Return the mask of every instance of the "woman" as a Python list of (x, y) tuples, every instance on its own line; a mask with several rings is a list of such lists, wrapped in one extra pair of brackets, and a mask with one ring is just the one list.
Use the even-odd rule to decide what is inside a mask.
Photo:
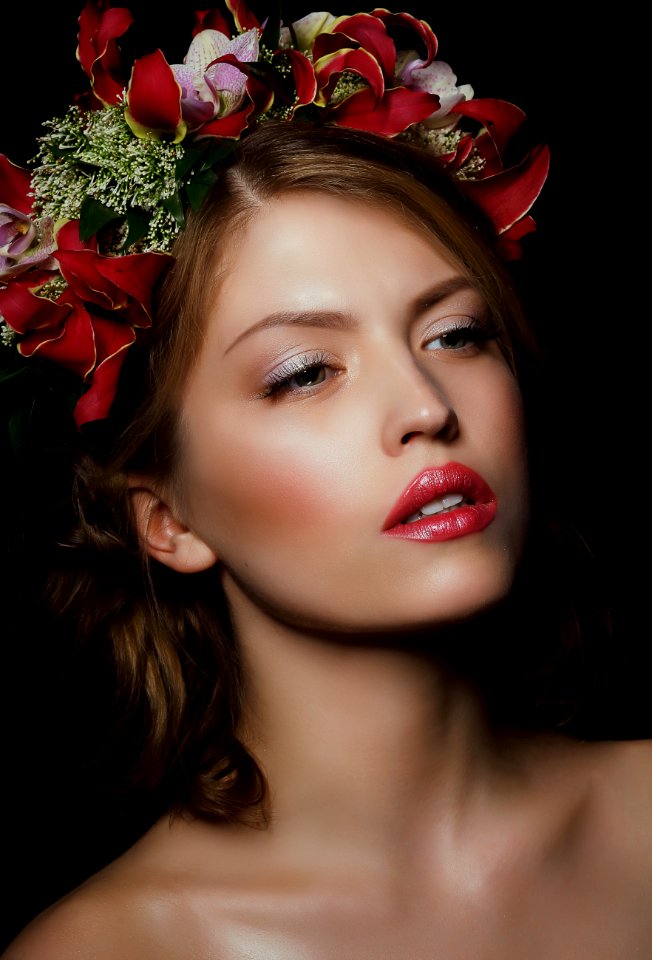
[(90, 450), (76, 465), (77, 528), (50, 582), (51, 604), (117, 660), (123, 705), (137, 704), (127, 723), (139, 774), (152, 785), (162, 815), (132, 848), (31, 924), (6, 952), (6, 957), (77, 956), (355, 957), (508, 956), (644, 956), (650, 948), (650, 743), (588, 743), (540, 730), (542, 689), (525, 681), (557, 652), (560, 612), (538, 580), (550, 559), (532, 426), (525, 421), (521, 388), (531, 343), (511, 280), (492, 248), (490, 224), (421, 151), (370, 134), (267, 121), (240, 143), (212, 192), (174, 245), (175, 266), (163, 278), (154, 324), (129, 351), (109, 420), (90, 435)]

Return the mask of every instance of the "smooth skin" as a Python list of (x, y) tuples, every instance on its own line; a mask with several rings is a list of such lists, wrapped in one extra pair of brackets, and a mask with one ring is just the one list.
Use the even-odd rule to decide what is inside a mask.
[[(483, 299), (458, 265), (422, 232), (385, 210), (319, 194), (291, 194), (264, 205), (233, 245), (207, 321), (206, 337), (183, 397), (184, 451), (177, 487), (165, 494), (142, 477), (131, 478), (142, 536), (152, 557), (183, 573), (218, 565), (243, 656), (246, 698), (242, 737), (258, 760), (269, 784), (270, 823), (266, 829), (163, 818), (132, 849), (34, 921), (5, 953), (6, 960), (195, 960), (643, 960), (652, 955), (652, 747), (649, 742), (585, 744), (554, 736), (493, 734), (471, 689), (437, 667), (435, 631), (430, 655), (414, 652), (407, 639), (416, 632), (469, 617), (506, 596), (521, 554), (527, 526), (527, 459), (519, 388), (495, 341)], [(386, 537), (382, 523), (404, 488), (423, 468), (463, 462), (483, 476), (497, 496), (497, 518), (484, 530), (438, 544)]]

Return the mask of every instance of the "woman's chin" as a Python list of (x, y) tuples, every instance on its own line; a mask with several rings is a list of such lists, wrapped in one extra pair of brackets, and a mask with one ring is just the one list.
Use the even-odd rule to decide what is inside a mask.
[(431, 631), (468, 620), (497, 605), (508, 595), (514, 581), (515, 565), (505, 550), (497, 556), (475, 558), (476, 562), (465, 562), (423, 572), (420, 577), (410, 576), (376, 580), (359, 579), (338, 584), (333, 583), (327, 592), (328, 600), (323, 589), (311, 596), (309, 588), (284, 595), (282, 591), (271, 591), (267, 597), (253, 591), (251, 585), (227, 571), (223, 572), (222, 583), (236, 629), (240, 634), (251, 617), (267, 619), (288, 628), (318, 635), (349, 636), (365, 636)]

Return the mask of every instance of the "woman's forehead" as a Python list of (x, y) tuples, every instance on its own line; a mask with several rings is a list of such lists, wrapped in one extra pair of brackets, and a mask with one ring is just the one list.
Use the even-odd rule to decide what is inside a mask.
[(390, 208), (317, 192), (302, 191), (281, 195), (259, 208), (228, 246), (217, 269), (221, 280), (208, 312), (221, 318), (220, 326), (228, 328), (232, 310), (254, 322), (260, 313), (284, 309), (301, 310), (316, 307), (346, 311), (376, 297), (413, 296), (437, 280), (466, 274), (462, 267), (436, 237)]

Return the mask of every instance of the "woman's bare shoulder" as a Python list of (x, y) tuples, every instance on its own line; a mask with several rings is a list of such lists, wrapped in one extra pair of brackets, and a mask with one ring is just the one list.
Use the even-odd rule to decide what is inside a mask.
[(550, 813), (552, 824), (572, 822), (586, 840), (590, 849), (604, 858), (605, 863), (621, 862), (631, 867), (635, 874), (642, 871), (652, 878), (652, 739), (628, 740), (584, 740), (562, 735), (544, 736), (523, 740), (516, 748), (520, 753), (530, 783), (534, 784), (538, 808)]
[(147, 953), (140, 953), (134, 948), (139, 933), (133, 915), (133, 906), (126, 888), (120, 889), (109, 882), (94, 879), (70, 893), (38, 915), (16, 938), (2, 955), (1, 960), (50, 960), (55, 957), (59, 960), (79, 960), (87, 957), (96, 960), (116, 960), (120, 957), (136, 960)]
[(574, 769), (577, 783), (585, 800), (583, 807), (588, 839), (607, 865), (621, 867), (642, 892), (645, 887), (648, 897), (652, 891), (652, 739), (584, 742), (577, 743), (568, 756), (568, 770)]
[[(122, 856), (41, 913), (18, 935), (1, 956), (0, 960), (116, 960), (172, 960), (187, 955), (190, 942), (205, 935), (196, 922), (195, 909), (198, 895), (186, 871), (179, 871), (173, 855), (169, 858), (163, 831), (153, 831)], [(218, 960), (223, 956), (219, 942), (219, 929), (211, 927), (210, 955)], [(206, 944), (195, 943), (201, 949)]]
[(629, 741), (611, 741), (600, 745), (597, 751), (598, 763), (595, 769), (595, 779), (598, 796), (602, 801), (605, 811), (619, 816), (622, 829), (640, 835), (640, 839), (652, 854), (652, 738)]

